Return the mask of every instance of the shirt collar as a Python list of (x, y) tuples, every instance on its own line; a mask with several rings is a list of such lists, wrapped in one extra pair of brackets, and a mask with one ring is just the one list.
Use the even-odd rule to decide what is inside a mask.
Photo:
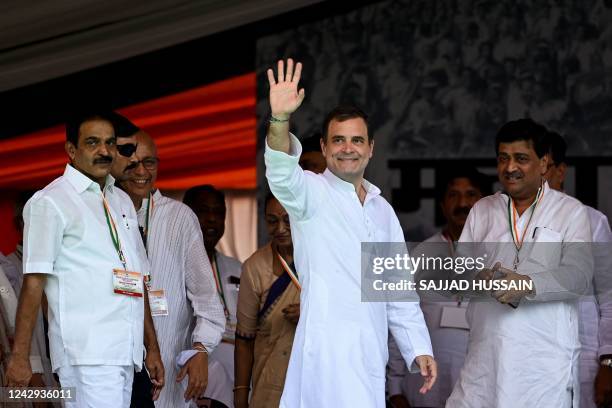
[[(328, 169), (326, 169), (323, 174), (323, 175), (330, 184), (336, 188), (342, 191), (351, 192), (355, 192), (355, 188), (353, 184), (346, 181), (340, 178)], [(362, 184), (368, 194), (379, 195), (381, 192), (379, 188), (365, 179), (363, 179)]]
[[(141, 214), (140, 213), (145, 211), (149, 204), (148, 202), (150, 198), (146, 197), (148, 198), (143, 198), (140, 208), (137, 210), (137, 214)], [(154, 201), (154, 205), (156, 205), (155, 203), (159, 201), (163, 196), (159, 190), (160, 189), (155, 189), (155, 190), (152, 195), (153, 201)]]
[[(92, 186), (92, 185), (99, 190), (99, 186), (98, 183), (92, 180), (84, 174), (75, 168), (71, 164), (67, 164), (65, 169), (64, 176), (80, 195), (81, 194)], [(109, 190), (112, 194), (114, 186), (115, 180), (110, 174), (106, 176), (105, 186), (105, 190)]]

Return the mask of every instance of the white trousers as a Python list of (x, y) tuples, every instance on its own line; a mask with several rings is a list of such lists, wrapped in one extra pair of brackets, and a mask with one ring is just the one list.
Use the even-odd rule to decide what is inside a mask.
[(73, 402), (65, 402), (64, 406), (67, 408), (130, 408), (134, 366), (99, 366), (79, 365), (77, 366), (68, 366), (60, 367), (58, 371), (59, 380), (62, 387), (74, 387), (76, 400)]

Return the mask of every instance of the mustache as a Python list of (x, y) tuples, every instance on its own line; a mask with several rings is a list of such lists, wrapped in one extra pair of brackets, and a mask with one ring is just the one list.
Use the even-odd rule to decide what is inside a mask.
[(523, 176), (522, 172), (518, 171), (508, 172), (504, 172), (504, 176), (507, 177), (521, 177)]
[(467, 216), (468, 215), (470, 211), (470, 207), (458, 207), (454, 209), (453, 214), (453, 215), (457, 216), (459, 215), (463, 215)]
[(103, 164), (112, 163), (113, 159), (112, 156), (101, 156), (93, 160), (94, 165), (95, 164)]

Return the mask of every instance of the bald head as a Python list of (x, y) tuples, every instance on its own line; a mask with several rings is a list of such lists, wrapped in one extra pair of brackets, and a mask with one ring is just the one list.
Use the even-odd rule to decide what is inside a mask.
[[(150, 135), (143, 130), (139, 130), (134, 136), (135, 136), (138, 145), (136, 153), (140, 160), (148, 155), (153, 157), (157, 157), (157, 149), (155, 143)], [(143, 151), (145, 154), (143, 157)]]
[(150, 192), (154, 189), (157, 176), (158, 165), (157, 148), (151, 136), (142, 130), (139, 130), (134, 136), (136, 140), (137, 146), (135, 154), (135, 164), (130, 167), (126, 180), (121, 182), (121, 186), (130, 196), (135, 203), (144, 198), (148, 197)]

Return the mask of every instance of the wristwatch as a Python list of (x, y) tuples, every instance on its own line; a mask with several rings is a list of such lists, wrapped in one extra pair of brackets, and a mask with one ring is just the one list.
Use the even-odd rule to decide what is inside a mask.
[(600, 365), (602, 366), (606, 366), (612, 368), (612, 358), (602, 358), (604, 359), (600, 360)]

